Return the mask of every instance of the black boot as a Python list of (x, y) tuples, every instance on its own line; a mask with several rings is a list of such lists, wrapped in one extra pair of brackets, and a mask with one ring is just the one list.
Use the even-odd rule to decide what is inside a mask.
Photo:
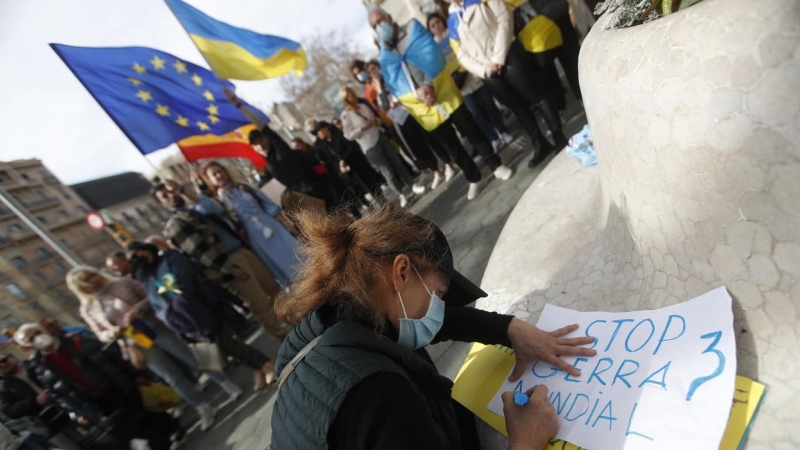
[(535, 106), (546, 122), (552, 134), (555, 145), (555, 149), (559, 151), (567, 145), (568, 141), (563, 133), (560, 118), (558, 114), (546, 99), (541, 99), (535, 103)]

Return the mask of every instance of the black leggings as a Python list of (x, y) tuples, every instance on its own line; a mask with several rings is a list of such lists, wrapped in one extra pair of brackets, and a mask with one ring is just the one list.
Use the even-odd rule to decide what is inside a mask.
[(439, 170), (437, 157), (434, 153), (426, 136), (427, 132), (411, 117), (408, 117), (403, 124), (399, 126), (402, 136), (405, 140), (411, 153), (425, 168), (435, 171)]
[(471, 183), (475, 183), (481, 180), (481, 174), (473, 160), (466, 152), (455, 131), (453, 125), (474, 146), (484, 162), (493, 171), (501, 165), (500, 157), (494, 153), (490, 143), (485, 138), (466, 107), (463, 105), (451, 114), (450, 118), (433, 131), (431, 133), (447, 151), (456, 163), (464, 172), (466, 179)]
[(532, 58), (526, 52), (518, 41), (513, 41), (511, 45), (501, 74), (490, 78), (485, 79), (485, 83), (499, 101), (509, 107), (516, 116), (522, 126), (531, 137), (536, 145), (537, 140), (543, 143), (547, 142), (542, 135), (535, 117), (530, 108), (531, 104), (541, 113), (557, 142), (564, 140), (561, 129), (560, 117), (552, 106), (543, 96), (542, 90), (546, 83), (546, 78), (544, 72), (537, 70)]

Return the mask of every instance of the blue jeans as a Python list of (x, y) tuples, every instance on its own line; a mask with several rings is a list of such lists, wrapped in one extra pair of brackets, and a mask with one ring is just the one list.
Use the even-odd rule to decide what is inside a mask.
[(499, 138), (498, 132), (502, 133), (507, 132), (502, 116), (495, 102), (489, 89), (484, 86), (483, 86), (469, 95), (464, 96), (464, 102), (473, 117), (478, 124), (483, 134), (490, 142)]
[[(175, 363), (176, 359), (193, 370), (198, 371), (197, 363), (192, 356), (191, 352), (186, 343), (176, 336), (173, 332), (162, 329), (156, 329), (155, 345), (149, 349), (142, 349), (147, 361), (147, 366), (177, 392), (190, 406), (197, 407), (202, 403), (201, 393), (196, 390), (193, 382), (180, 369)], [(220, 385), (227, 380), (223, 373), (207, 372), (208, 377)]]

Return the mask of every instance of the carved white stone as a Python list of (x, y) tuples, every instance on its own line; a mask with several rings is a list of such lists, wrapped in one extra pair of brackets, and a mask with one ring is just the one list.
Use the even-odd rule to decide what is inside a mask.
[[(604, 31), (602, 18), (585, 39), (580, 58), (581, 87), (599, 161), (596, 167), (583, 168), (562, 153), (555, 157), (521, 199), (505, 225), (493, 251), (481, 285), (491, 296), (478, 302), (478, 307), (520, 315), (535, 323), (545, 302), (580, 310), (622, 311), (656, 308), (693, 298), (717, 286), (726, 285), (734, 298), (738, 374), (754, 377), (771, 387), (747, 442), (750, 449), (800, 449), (800, 382), (796, 376), (800, 366), (800, 100), (800, 0), (707, 0), (675, 14), (638, 27)], [(494, 433), (483, 432), (484, 449), (506, 448), (507, 444)]]

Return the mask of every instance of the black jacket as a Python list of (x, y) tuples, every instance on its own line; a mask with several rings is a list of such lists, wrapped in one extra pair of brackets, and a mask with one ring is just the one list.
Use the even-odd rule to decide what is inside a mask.
[(319, 183), (314, 174), (307, 166), (299, 153), (292, 150), (284, 140), (274, 131), (268, 127), (264, 127), (261, 131), (265, 134), (270, 142), (270, 147), (268, 155), (266, 158), (269, 170), (272, 175), (288, 188), (294, 190), (309, 194), (316, 189)]
[(36, 402), (37, 393), (26, 381), (14, 376), (0, 376), (0, 421), (6, 422), (9, 419), (17, 419), (28, 416), (37, 416), (42, 408)]

